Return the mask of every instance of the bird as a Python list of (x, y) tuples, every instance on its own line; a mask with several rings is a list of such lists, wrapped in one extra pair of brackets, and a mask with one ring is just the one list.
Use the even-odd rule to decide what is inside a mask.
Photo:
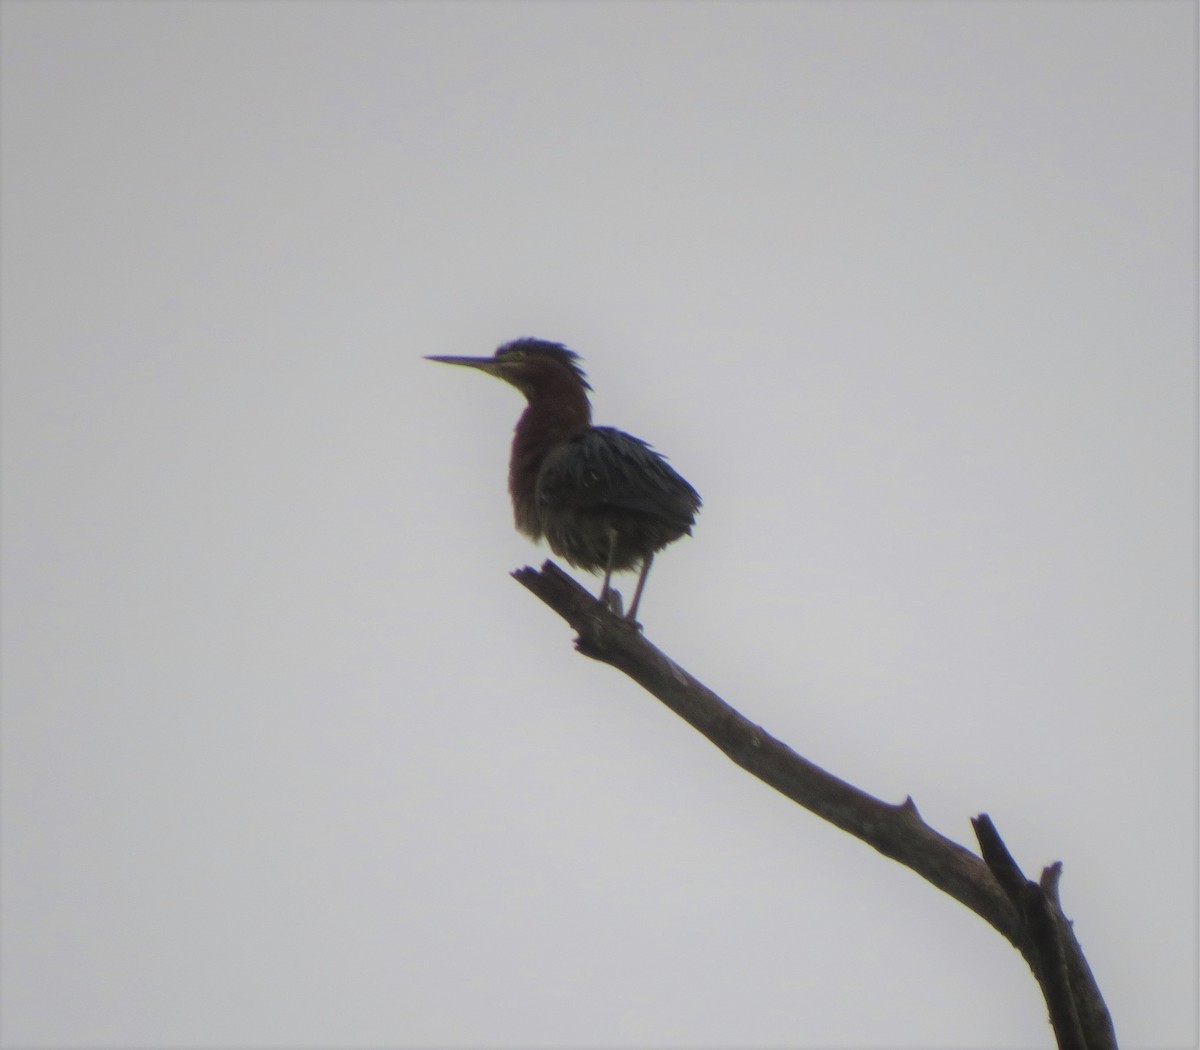
[(527, 405), (516, 425), (511, 450), (508, 484), (517, 530), (536, 541), (544, 538), (551, 550), (575, 567), (605, 575), (599, 599), (620, 615), (620, 600), (611, 587), (613, 572), (637, 569), (638, 577), (633, 599), (625, 618), (634, 623), (654, 554), (691, 531), (702, 502), (696, 490), (648, 443), (612, 427), (593, 425), (588, 393), (591, 389), (577, 354), (561, 343), (527, 337), (502, 344), (491, 357), (428, 355), (427, 360), (479, 370), (513, 385), (526, 397)]

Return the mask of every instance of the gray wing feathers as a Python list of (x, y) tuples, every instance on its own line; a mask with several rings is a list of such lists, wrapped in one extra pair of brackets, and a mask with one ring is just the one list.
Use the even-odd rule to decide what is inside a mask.
[(701, 502), (697, 493), (661, 456), (641, 440), (610, 427), (593, 427), (559, 446), (548, 455), (538, 474), (537, 491), (538, 502), (583, 511), (612, 509), (647, 516), (689, 531)]

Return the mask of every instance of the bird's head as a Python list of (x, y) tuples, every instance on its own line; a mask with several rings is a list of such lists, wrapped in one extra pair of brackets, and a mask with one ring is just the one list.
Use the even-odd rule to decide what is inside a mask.
[(491, 357), (427, 356), (428, 360), (474, 368), (501, 379), (516, 387), (531, 401), (536, 397), (549, 396), (570, 391), (587, 396), (583, 392), (591, 389), (580, 365), (578, 355), (561, 344), (533, 338), (522, 338), (501, 345)]

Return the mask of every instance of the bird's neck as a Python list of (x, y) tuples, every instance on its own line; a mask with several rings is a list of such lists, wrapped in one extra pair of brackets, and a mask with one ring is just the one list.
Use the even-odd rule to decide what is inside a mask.
[(590, 406), (581, 392), (579, 397), (561, 396), (551, 401), (536, 399), (530, 402), (516, 425), (510, 463), (509, 488), (512, 497), (517, 528), (535, 539), (540, 538), (541, 530), (535, 495), (537, 475), (546, 456), (553, 448), (587, 429), (591, 424)]

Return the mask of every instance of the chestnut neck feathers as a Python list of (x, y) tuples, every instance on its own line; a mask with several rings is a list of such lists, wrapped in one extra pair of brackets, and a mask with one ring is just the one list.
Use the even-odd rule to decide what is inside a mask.
[(553, 448), (591, 427), (591, 409), (582, 375), (570, 363), (555, 356), (525, 358), (519, 381), (514, 383), (526, 397), (528, 403), (515, 428), (509, 471), (509, 490), (513, 500), (515, 521), (518, 529), (536, 540), (542, 533), (535, 492), (538, 473), (546, 457)]

